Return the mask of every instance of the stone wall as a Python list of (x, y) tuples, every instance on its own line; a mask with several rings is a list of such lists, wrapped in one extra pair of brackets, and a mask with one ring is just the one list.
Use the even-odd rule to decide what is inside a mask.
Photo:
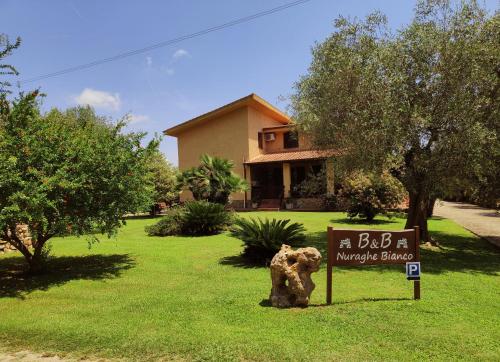
[(325, 203), (323, 198), (295, 198), (289, 199), (285, 202), (286, 209), (293, 210), (316, 211), (320, 211), (325, 209)]
[[(22, 240), (24, 244), (28, 247), (32, 247), (32, 240), (30, 235), (29, 230), (27, 225), (18, 225), (16, 228), (16, 233), (20, 240)], [(0, 253), (4, 253), (14, 251), (18, 250), (14, 247), (14, 246), (3, 240), (0, 240)]]

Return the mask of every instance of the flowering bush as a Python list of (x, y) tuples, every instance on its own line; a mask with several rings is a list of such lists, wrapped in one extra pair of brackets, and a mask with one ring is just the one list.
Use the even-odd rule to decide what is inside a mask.
[(343, 190), (343, 195), (348, 201), (348, 207), (347, 211), (350, 218), (358, 216), (369, 221), (373, 220), (378, 213), (385, 213), (388, 209), (397, 207), (404, 199), (405, 195), (405, 191), (403, 185), (396, 179), (387, 173), (378, 176), (358, 172), (353, 174), (344, 181)]

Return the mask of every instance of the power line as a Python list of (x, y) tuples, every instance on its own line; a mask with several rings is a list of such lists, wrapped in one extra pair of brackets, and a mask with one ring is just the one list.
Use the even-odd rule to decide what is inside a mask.
[(275, 13), (279, 12), (298, 5), (311, 1), (312, 0), (297, 0), (274, 8), (263, 11), (234, 20), (220, 25), (215, 26), (193, 33), (181, 36), (177, 38), (171, 39), (138, 49), (129, 51), (91, 62), (67, 68), (35, 77), (23, 80), (19, 83), (29, 83), (66, 74), (94, 67), (98, 65), (129, 57), (135, 55), (143, 53), (159, 48), (171, 45), (210, 33), (247, 22)]

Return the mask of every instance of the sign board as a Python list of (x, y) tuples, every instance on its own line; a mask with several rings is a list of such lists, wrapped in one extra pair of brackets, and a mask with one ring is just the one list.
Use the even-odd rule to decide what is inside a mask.
[[(331, 304), (332, 294), (332, 272), (333, 266), (357, 266), (391, 264), (397, 264), (404, 265), (418, 263), (418, 272), (420, 272), (419, 237), (419, 228), (410, 229), (399, 231), (361, 230), (335, 229), (332, 227), (328, 227), (328, 246), (327, 269), (327, 304)], [(414, 283), (414, 299), (420, 299), (420, 281), (413, 277)]]
[(408, 280), (420, 280), (420, 262), (410, 262), (406, 263), (406, 275)]

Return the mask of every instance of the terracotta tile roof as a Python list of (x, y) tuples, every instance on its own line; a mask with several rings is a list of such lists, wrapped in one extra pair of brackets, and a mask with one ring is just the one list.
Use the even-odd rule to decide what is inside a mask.
[(245, 162), (245, 164), (253, 164), (275, 162), (294, 161), (301, 160), (324, 159), (338, 154), (338, 152), (333, 150), (305, 150), (301, 151), (291, 151), (287, 152), (275, 153), (263, 154), (255, 157)]

